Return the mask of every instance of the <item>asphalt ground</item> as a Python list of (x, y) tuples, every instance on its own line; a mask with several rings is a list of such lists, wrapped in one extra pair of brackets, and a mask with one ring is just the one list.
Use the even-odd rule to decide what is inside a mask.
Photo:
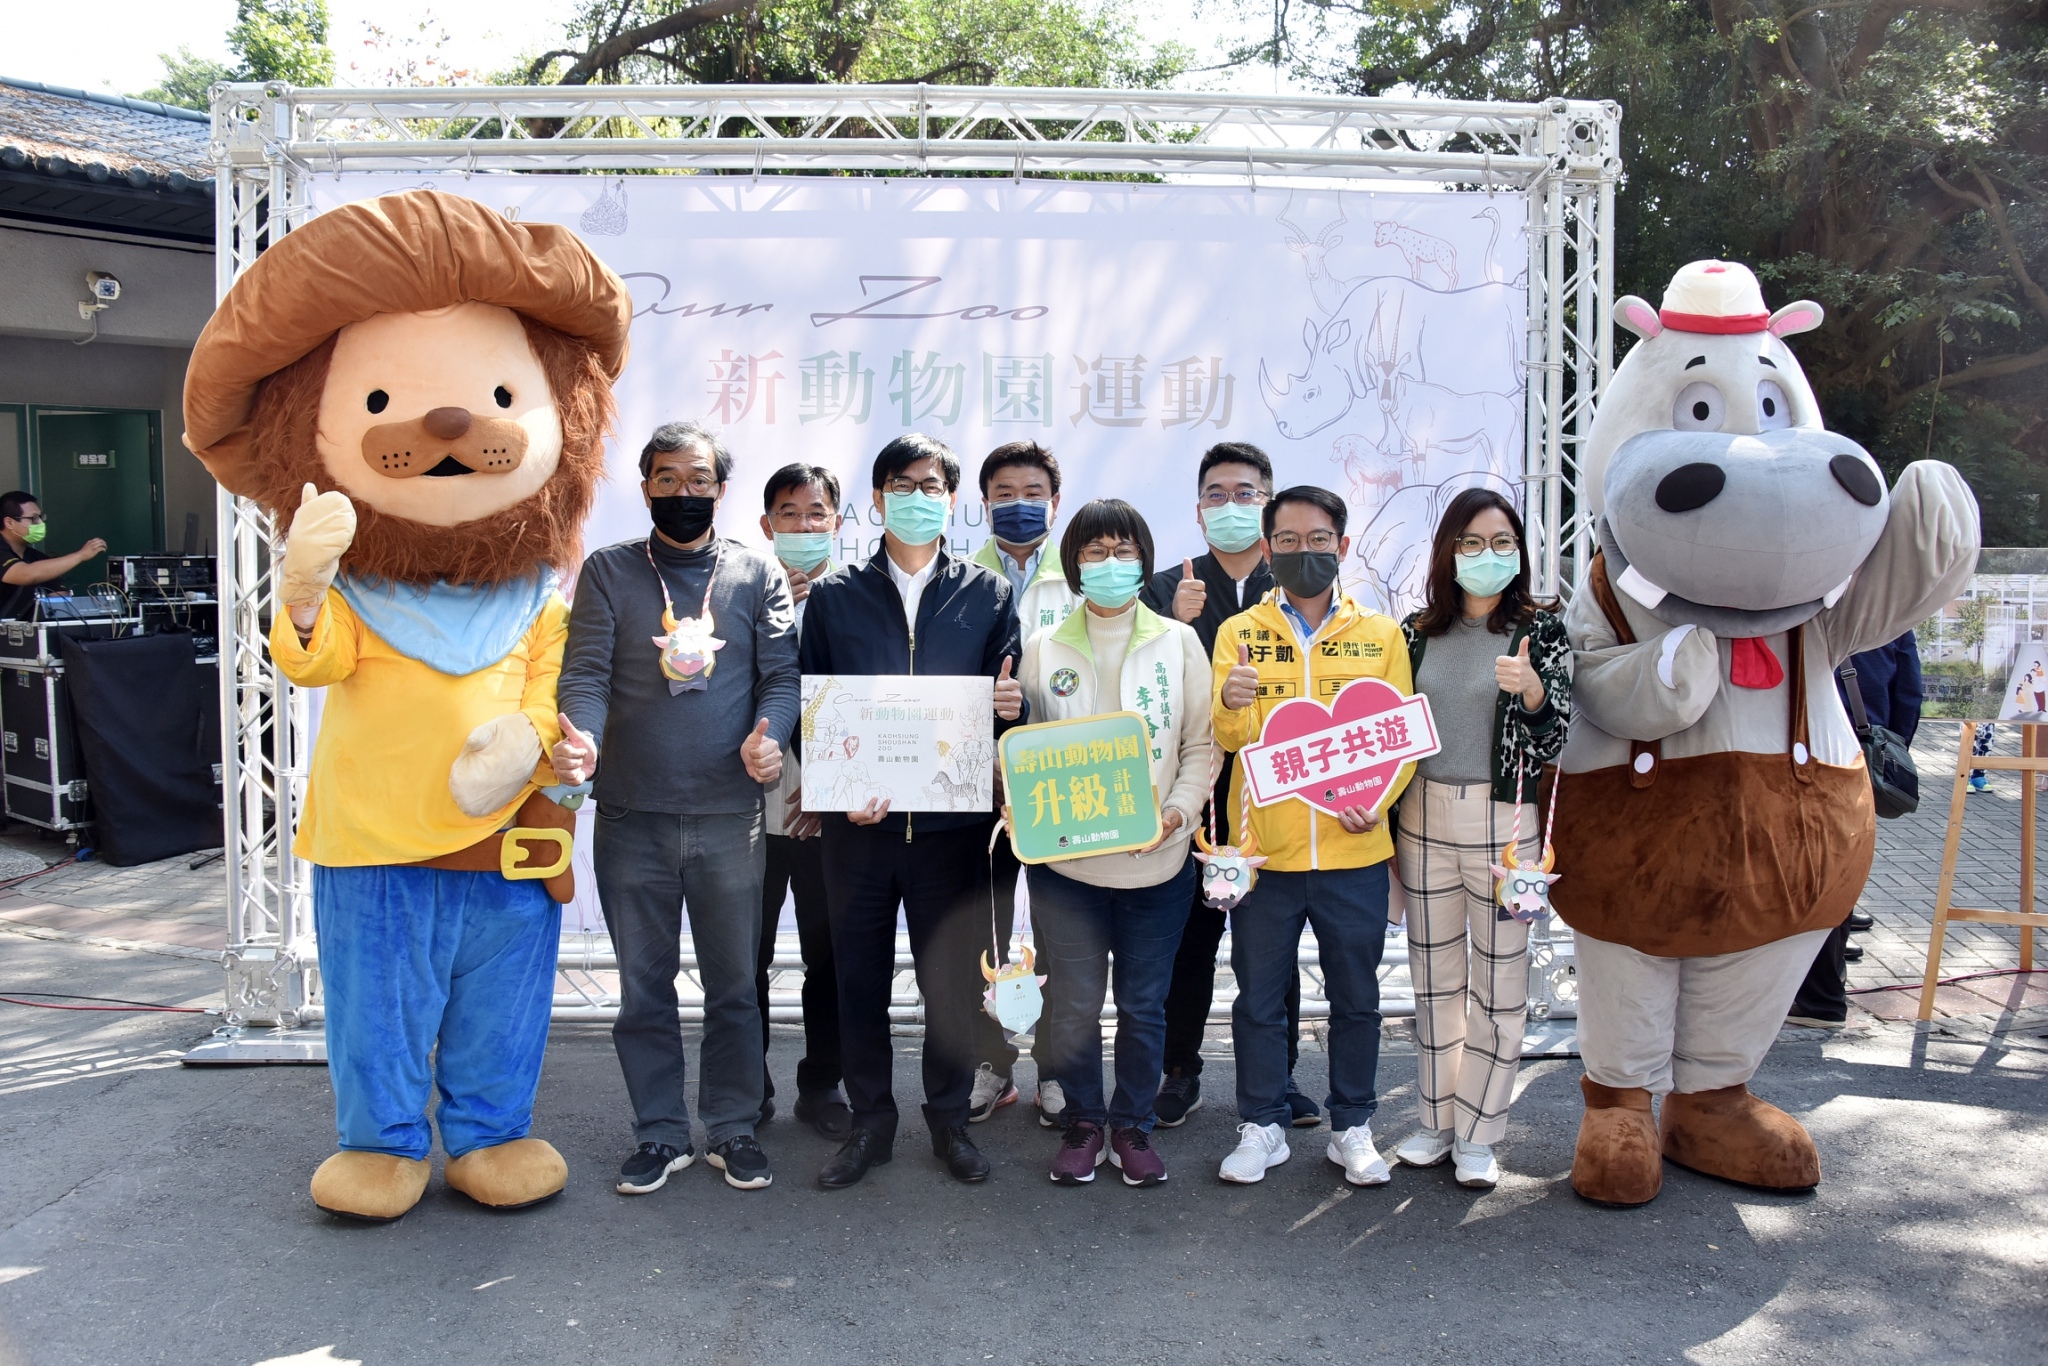
[[(1458, 1188), (1446, 1169), (1397, 1169), (1389, 1187), (1353, 1190), (1323, 1154), (1329, 1131), (1296, 1132), (1292, 1160), (1252, 1188), (1221, 1185), (1214, 1167), (1235, 1140), (1229, 1058), (1208, 1065), (1203, 1109), (1158, 1139), (1172, 1176), (1163, 1188), (1126, 1189), (1107, 1165), (1090, 1188), (1054, 1188), (1045, 1175), (1055, 1141), (1025, 1102), (973, 1130), (997, 1170), (985, 1186), (959, 1186), (935, 1165), (916, 1113), (916, 1038), (902, 1038), (897, 1091), (908, 1115), (893, 1162), (850, 1191), (822, 1192), (812, 1182), (831, 1145), (784, 1117), (762, 1131), (777, 1179), (765, 1192), (732, 1191), (702, 1162), (647, 1198), (619, 1198), (610, 1180), (630, 1146), (626, 1096), (602, 1027), (557, 1027), (535, 1125), (569, 1160), (570, 1187), (551, 1204), (510, 1215), (486, 1211), (434, 1182), (421, 1206), (393, 1226), (350, 1225), (315, 1210), (305, 1183), (331, 1148), (331, 1104), (324, 1068), (181, 1069), (175, 1058), (212, 1024), (202, 1015), (61, 1012), (0, 1005), (0, 1363), (523, 1362), (1915, 1362), (2017, 1363), (2048, 1360), (2048, 1038), (2038, 1023), (2002, 1034), (1880, 1025), (1849, 1037), (1788, 1031), (1755, 1086), (1802, 1117), (1819, 1139), (1826, 1181), (1814, 1195), (1769, 1196), (1668, 1167), (1663, 1195), (1647, 1208), (1615, 1212), (1578, 1201), (1566, 1181), (1580, 1105), (1575, 1060), (1532, 1062), (1500, 1156), (1509, 1176), (1491, 1193)], [(217, 1000), (218, 969), (201, 962), (0, 935), (0, 991), (51, 990), (199, 1005)], [(1381, 1148), (1413, 1130), (1413, 1055), (1391, 1044), (1382, 1068)], [(787, 1098), (800, 1039), (779, 1028), (771, 1060)], [(1299, 1076), (1318, 1095), (1323, 1056), (1305, 1049)]]

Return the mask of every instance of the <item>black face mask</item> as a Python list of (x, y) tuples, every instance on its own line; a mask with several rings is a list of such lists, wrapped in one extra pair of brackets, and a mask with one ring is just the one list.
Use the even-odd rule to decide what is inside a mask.
[(1336, 579), (1340, 567), (1337, 553), (1324, 551), (1298, 551), (1271, 554), (1270, 570), (1277, 585), (1297, 598), (1314, 598), (1327, 590)]
[(713, 497), (678, 495), (651, 498), (652, 519), (657, 530), (671, 541), (686, 545), (699, 539), (711, 526), (717, 500)]

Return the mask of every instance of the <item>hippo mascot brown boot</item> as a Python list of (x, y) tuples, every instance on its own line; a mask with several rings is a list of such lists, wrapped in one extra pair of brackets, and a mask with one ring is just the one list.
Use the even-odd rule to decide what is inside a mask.
[[(1691, 1170), (1771, 1190), (1808, 1189), (1821, 1179), (1817, 1148), (1798, 1121), (1748, 1091), (1824, 938), (1854, 910), (1875, 853), (1871, 779), (1834, 681), (1847, 656), (1887, 644), (1952, 600), (1974, 571), (1980, 538), (1977, 502), (1954, 467), (1929, 460), (1907, 465), (1893, 485), (1858, 443), (1828, 429), (1787, 338), (1819, 326), (1821, 306), (1803, 300), (1769, 312), (1755, 275), (1742, 264), (1703, 260), (1678, 270), (1658, 308), (1633, 295), (1616, 300), (1615, 319), (1639, 337), (1602, 396), (1582, 464), (1595, 551), (1565, 615), (1574, 654), (1574, 722), (1551, 794), (1558, 878), (1551, 902), (1574, 932), (1586, 1104), (1571, 1181), (1583, 1198), (1613, 1205), (1644, 1204), (1659, 1192), (1662, 1157)], [(1661, 1125), (1651, 1122), (1650, 1097), (1663, 1096)]]
[(1642, 1088), (1610, 1088), (1582, 1076), (1581, 1087), (1586, 1106), (1579, 1129), (1571, 1175), (1573, 1190), (1588, 1201), (1613, 1206), (1632, 1206), (1647, 1203), (1661, 1191), (1663, 1173), (1657, 1121), (1653, 1116), (1651, 1092)]
[(1751, 1095), (1743, 1083), (1708, 1091), (1670, 1094), (1664, 1098), (1661, 1116), (1662, 1154), (1673, 1162), (1694, 1171), (1751, 1186), (1775, 1190), (1807, 1190), (1818, 1185), (1821, 1173), (1817, 1149), (1804, 1127), (1789, 1114)]

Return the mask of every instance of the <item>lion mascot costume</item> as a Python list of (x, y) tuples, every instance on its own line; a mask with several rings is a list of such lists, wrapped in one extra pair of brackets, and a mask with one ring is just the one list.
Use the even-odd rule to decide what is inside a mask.
[(1571, 1178), (1580, 1196), (1609, 1205), (1642, 1205), (1660, 1191), (1663, 1161), (1763, 1189), (1806, 1189), (1821, 1179), (1817, 1150), (1800, 1122), (1747, 1090), (1825, 936), (1852, 912), (1873, 862), (1875, 822), (1870, 776), (1835, 686), (1834, 671), (1849, 655), (1886, 644), (1954, 598), (1974, 570), (1979, 542), (1978, 505), (1956, 469), (1936, 461), (1910, 463), (1888, 491), (1881, 468), (1856, 442), (1825, 428), (1812, 390), (1783, 338), (1819, 326), (1822, 309), (1804, 300), (1767, 313), (1756, 277), (1742, 265), (1708, 260), (1679, 270), (1658, 309), (1631, 295), (1616, 302), (1616, 319), (1641, 339), (1614, 374), (1590, 430), (1584, 477), (1598, 521), (1596, 552), (1566, 616), (1574, 653), (1576, 719), (1556, 787), (1557, 910), (1576, 932), (1585, 1105)]
[(331, 209), (280, 239), (236, 282), (196, 343), (185, 390), (186, 442), (222, 487), (259, 503), (289, 530), (275, 573), (279, 608), (269, 642), (278, 671), (297, 685), (327, 690), (294, 852), (314, 864), (313, 898), (339, 1148), (310, 1183), (318, 1207), (354, 1219), (394, 1220), (418, 1202), (428, 1181), (433, 1090), (449, 1186), (488, 1206), (517, 1209), (559, 1193), (567, 1167), (552, 1145), (529, 1134), (548, 1029), (572, 824), (545, 756), (558, 738), (556, 692), (568, 620), (557, 577), (576, 563), (613, 410), (610, 386), (624, 365), (632, 305), (623, 283), (565, 228), (514, 222), (469, 199), (422, 189)]

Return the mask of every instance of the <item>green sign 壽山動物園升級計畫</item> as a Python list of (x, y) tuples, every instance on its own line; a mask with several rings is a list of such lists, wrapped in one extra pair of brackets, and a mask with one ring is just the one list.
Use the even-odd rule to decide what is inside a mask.
[(1008, 795), (1011, 842), (1020, 862), (1031, 864), (1141, 849), (1158, 839), (1161, 824), (1152, 779), (1152, 744), (1147, 723), (1139, 713), (1125, 711), (1013, 728), (1000, 737), (999, 752)]

